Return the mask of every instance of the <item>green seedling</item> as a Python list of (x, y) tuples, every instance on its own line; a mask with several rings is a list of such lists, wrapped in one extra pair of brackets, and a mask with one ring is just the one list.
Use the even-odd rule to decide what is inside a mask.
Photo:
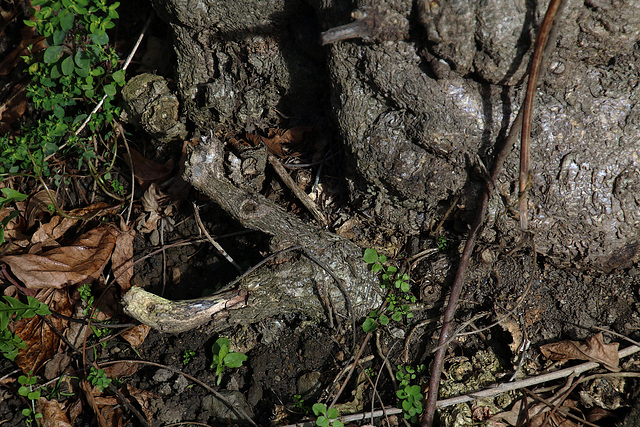
[(397, 393), (401, 409), (403, 409), (404, 417), (413, 423), (417, 422), (419, 416), (422, 412), (422, 402), (423, 396), (421, 392), (421, 386), (418, 384), (411, 384), (415, 381), (417, 374), (424, 370), (424, 365), (420, 365), (415, 368), (407, 365), (405, 366), (399, 365), (396, 374), (396, 379), (400, 381)]
[(22, 414), (26, 417), (26, 426), (41, 425), (40, 421), (43, 417), (42, 413), (37, 413), (35, 409), (35, 402), (39, 399), (41, 394), (39, 389), (33, 389), (37, 381), (37, 377), (32, 376), (33, 372), (29, 372), (28, 374), (19, 376), (18, 383), (21, 385), (18, 390), (18, 394), (29, 400), (29, 407), (22, 410)]
[(325, 427), (330, 425), (333, 427), (343, 427), (344, 425), (341, 421), (337, 419), (339, 415), (337, 409), (333, 408), (327, 408), (325, 404), (321, 403), (317, 403), (312, 406), (313, 413), (318, 417), (315, 424), (321, 427)]
[[(33, 19), (24, 21), (25, 25), (36, 29), (45, 39), (46, 47), (40, 53), (32, 52), (22, 57), (32, 80), (27, 87), (27, 96), (35, 106), (34, 120), (26, 120), (18, 132), (8, 132), (0, 136), (0, 174), (25, 174), (32, 177), (55, 177), (54, 182), (59, 184), (63, 179), (60, 174), (50, 171), (48, 159), (58, 154), (70, 155), (78, 161), (72, 167), (80, 169), (86, 164), (93, 176), (98, 178), (100, 174), (89, 161), (96, 160), (100, 154), (107, 173), (112, 164), (105, 154), (111, 151), (115, 160), (115, 150), (104, 149), (95, 141), (113, 141), (113, 119), (119, 115), (121, 109), (114, 104), (117, 89), (125, 84), (125, 71), (118, 69), (120, 59), (109, 43), (107, 31), (115, 26), (114, 21), (119, 18), (117, 11), (119, 3), (103, 0), (31, 0)], [(90, 132), (80, 135), (79, 130), (86, 118), (86, 127)], [(104, 96), (102, 109), (89, 114)], [(96, 154), (95, 146), (105, 153)]]
[(193, 350), (185, 349), (183, 355), (183, 366), (185, 366), (189, 364), (195, 356), (196, 354), (197, 353)]
[(104, 369), (96, 369), (95, 367), (91, 367), (90, 372), (87, 378), (88, 381), (100, 391), (102, 391), (110, 385), (112, 381), (109, 377), (106, 376)]
[(386, 326), (391, 319), (399, 323), (403, 318), (410, 319), (414, 316), (409, 310), (408, 303), (415, 303), (416, 299), (410, 292), (411, 288), (409, 275), (405, 273), (399, 275), (398, 270), (395, 266), (385, 266), (387, 259), (385, 255), (380, 255), (373, 249), (366, 249), (363, 258), (371, 267), (372, 272), (381, 272), (381, 287), (388, 291), (386, 299), (387, 303), (386, 307), (381, 313), (377, 310), (371, 311), (362, 326), (364, 331), (368, 333), (375, 331), (380, 326)]
[(221, 383), (222, 377), (225, 368), (237, 368), (242, 366), (243, 362), (247, 360), (247, 356), (245, 354), (237, 352), (230, 352), (230, 343), (229, 338), (221, 337), (212, 345), (213, 359), (210, 369), (216, 369), (216, 374), (217, 380), (216, 384), (218, 387)]

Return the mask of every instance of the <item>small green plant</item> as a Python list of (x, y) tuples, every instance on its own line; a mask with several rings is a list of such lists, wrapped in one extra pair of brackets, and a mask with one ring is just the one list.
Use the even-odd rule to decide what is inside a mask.
[(318, 417), (315, 424), (321, 427), (325, 427), (330, 425), (333, 427), (343, 427), (344, 425), (341, 421), (337, 419), (339, 415), (337, 409), (333, 408), (328, 409), (326, 405), (322, 403), (317, 403), (312, 406), (313, 413)]
[(99, 391), (102, 391), (110, 385), (112, 381), (109, 377), (106, 376), (104, 369), (96, 369), (93, 365), (90, 369), (90, 372), (87, 379), (93, 386), (97, 387)]
[(44, 417), (41, 413), (37, 413), (35, 409), (35, 402), (39, 399), (41, 394), (39, 389), (35, 391), (33, 386), (37, 383), (37, 377), (31, 375), (34, 373), (31, 371), (26, 375), (20, 375), (17, 382), (21, 385), (18, 390), (18, 394), (29, 400), (29, 407), (22, 410), (22, 414), (26, 417), (26, 425), (31, 426), (35, 423), (36, 425), (40, 425), (40, 421), (38, 421)]
[(82, 312), (84, 316), (90, 315), (89, 314), (92, 309), (94, 301), (94, 297), (91, 291), (91, 284), (87, 284), (89, 283), (83, 285), (78, 289), (81, 299), (86, 305)]
[(399, 365), (396, 374), (396, 379), (400, 382), (397, 393), (400, 405), (404, 412), (404, 417), (413, 423), (417, 422), (419, 416), (422, 412), (422, 402), (423, 396), (421, 392), (421, 386), (418, 384), (412, 384), (415, 380), (418, 373), (422, 372), (425, 368), (425, 365), (420, 365), (415, 368), (408, 365)]
[[(0, 197), (0, 209), (4, 207), (4, 206), (13, 202), (20, 202), (25, 200), (28, 196), (10, 188), (2, 188), (0, 191), (3, 194)], [(3, 244), (5, 241), (5, 228), (13, 219), (19, 215), (19, 211), (17, 210), (12, 211), (5, 217), (0, 222), (0, 244)]]
[(6, 303), (0, 302), (0, 352), (8, 359), (13, 361), (18, 354), (19, 349), (25, 349), (26, 345), (23, 340), (13, 334), (8, 328), (9, 324), (12, 320), (17, 321), (23, 318), (30, 318), (36, 315), (47, 315), (52, 313), (47, 305), (39, 301), (35, 297), (28, 296), (26, 304), (13, 297), (7, 296), (3, 296)]
[(304, 400), (300, 394), (295, 394), (297, 395), (293, 395), (293, 402), (295, 406), (295, 408), (304, 414), (308, 414), (311, 412), (311, 408), (306, 405)]
[(439, 236), (437, 239), (437, 245), (438, 249), (442, 252), (446, 251), (449, 245), (447, 238), (444, 236)]
[[(114, 49), (109, 46), (109, 37), (106, 31), (114, 27), (119, 3), (106, 0), (31, 0), (33, 19), (24, 21), (25, 26), (33, 27), (45, 38), (46, 46), (42, 52), (31, 52), (23, 57), (32, 80), (27, 87), (27, 96), (37, 111), (33, 115), (36, 119), (26, 121), (19, 132), (9, 132), (0, 136), (0, 174), (14, 174), (21, 173), (41, 177), (55, 177), (54, 182), (59, 183), (64, 179), (59, 173), (50, 173), (48, 160), (58, 153), (62, 155), (71, 154), (77, 162), (71, 167), (80, 169), (84, 163), (92, 166), (89, 160), (98, 159), (95, 148), (103, 149), (96, 141), (113, 141), (112, 120), (120, 114), (120, 108), (113, 103), (118, 88), (125, 84), (125, 71), (117, 69), (120, 60)], [(85, 135), (78, 134), (79, 128), (86, 119), (89, 132)], [(105, 95), (101, 111), (88, 114)], [(101, 173), (94, 168), (88, 168), (95, 178)], [(107, 172), (111, 164), (107, 160), (105, 168)]]
[(210, 368), (216, 370), (217, 381), (216, 385), (219, 386), (222, 379), (222, 374), (225, 368), (237, 368), (242, 366), (243, 362), (247, 360), (247, 356), (245, 354), (237, 352), (230, 352), (230, 342), (228, 338), (221, 337), (212, 345), (213, 360)]
[(185, 366), (189, 364), (195, 356), (196, 354), (197, 353), (193, 350), (185, 349), (183, 355), (183, 366)]
[(409, 310), (408, 303), (415, 303), (416, 298), (409, 293), (411, 289), (409, 274), (399, 274), (396, 266), (384, 266), (387, 261), (386, 256), (379, 254), (373, 249), (366, 249), (363, 258), (371, 267), (371, 270), (376, 273), (381, 272), (381, 287), (388, 291), (386, 299), (387, 305), (385, 309), (381, 312), (377, 310), (371, 311), (362, 326), (364, 331), (368, 333), (375, 331), (380, 325), (385, 326), (392, 320), (399, 322), (405, 317), (410, 320), (414, 315)]

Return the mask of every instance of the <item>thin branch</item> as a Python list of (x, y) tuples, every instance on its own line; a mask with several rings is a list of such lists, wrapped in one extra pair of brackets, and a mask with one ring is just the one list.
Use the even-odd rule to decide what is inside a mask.
[[(133, 57), (137, 51), (142, 41), (151, 22), (151, 17), (149, 17), (146, 22), (132, 50), (126, 60), (121, 70), (126, 70), (131, 62)], [(82, 130), (84, 129), (91, 119), (91, 118), (102, 106), (109, 95), (105, 94), (102, 98), (86, 118), (78, 129), (76, 130), (75, 135), (79, 135)]]
[(541, 65), (543, 61), (544, 53), (555, 17), (563, 0), (552, 0), (549, 5), (543, 21), (537, 38), (529, 72), (528, 83), (524, 103), (522, 107), (523, 111), (523, 118), (521, 136), (520, 169), (519, 182), (519, 202), (520, 222), (522, 230), (528, 230), (527, 202), (526, 191), (530, 181), (530, 168), (529, 164), (530, 154), (530, 134), (533, 106)]
[(200, 229), (204, 234), (209, 242), (217, 249), (224, 258), (238, 270), (238, 272), (242, 273), (242, 269), (217, 241), (214, 240), (207, 230), (200, 217), (199, 213), (199, 209), (196, 203), (191, 203), (193, 204), (194, 214), (197, 224)]
[(309, 211), (320, 224), (323, 228), (328, 226), (328, 222), (324, 215), (313, 200), (295, 183), (288, 173), (285, 168), (275, 156), (271, 154), (268, 155), (268, 160), (274, 170), (286, 185)]
[[(448, 304), (443, 317), (443, 325), (438, 343), (439, 348), (434, 357), (429, 384), (429, 391), (424, 404), (424, 413), (421, 423), (422, 427), (431, 427), (435, 414), (440, 378), (447, 348), (444, 344), (450, 339), (452, 323), (456, 310), (457, 303), (461, 293), (468, 264), (475, 245), (476, 238), (484, 217), (490, 197), (493, 192), (497, 178), (503, 163), (517, 138), (517, 129), (523, 124), (523, 109), (520, 109), (503, 147), (499, 151), (492, 169), (490, 179), (486, 184), (477, 208), (476, 217), (469, 231), (469, 235), (463, 251), (453, 284)], [(553, 19), (547, 20), (548, 12), (540, 30), (540, 34), (546, 33), (544, 40), (546, 46), (542, 44), (542, 37), (537, 37), (535, 51), (543, 49), (547, 51), (554, 43), (548, 43), (548, 35), (553, 26)], [(563, 0), (552, 0), (548, 10), (553, 9), (553, 17), (557, 10), (557, 5)], [(547, 55), (543, 54), (535, 57), (540, 61)], [(532, 69), (536, 67), (532, 63)]]

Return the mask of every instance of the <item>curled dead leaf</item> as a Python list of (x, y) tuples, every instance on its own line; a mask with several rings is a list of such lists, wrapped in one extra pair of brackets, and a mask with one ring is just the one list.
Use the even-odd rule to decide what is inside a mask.
[[(31, 318), (24, 318), (14, 323), (16, 337), (20, 337), (26, 344), (26, 348), (20, 350), (15, 360), (16, 363), (25, 373), (30, 371), (38, 372), (42, 366), (50, 360), (59, 349), (60, 343), (60, 338), (52, 328), (48, 324), (44, 322), (40, 316), (36, 316)], [(67, 316), (71, 316), (71, 304), (67, 294), (68, 293), (49, 289), (39, 291), (35, 298), (47, 304), (50, 309)], [(49, 316), (50, 323), (60, 331), (64, 331), (68, 324), (68, 321), (57, 317)]]
[(30, 289), (53, 288), (60, 288), (98, 277), (109, 260), (113, 251), (118, 233), (113, 227), (103, 226), (89, 231), (77, 239), (72, 245), (55, 248), (38, 255), (34, 254), (10, 255), (0, 257), (0, 262), (6, 263), (14, 276)]
[(148, 335), (152, 327), (142, 324), (127, 329), (121, 333), (121, 337), (125, 340), (134, 348), (139, 347), (144, 341)]
[(551, 360), (562, 361), (573, 359), (578, 360), (586, 360), (600, 363), (607, 369), (613, 372), (619, 372), (618, 343), (612, 343), (608, 344), (604, 343), (602, 333), (597, 333), (584, 342), (566, 340), (541, 346), (540, 350), (545, 357)]
[[(133, 276), (133, 243), (135, 235), (135, 229), (128, 229), (120, 232), (117, 237), (114, 250), (112, 256), (112, 266), (115, 279), (120, 286), (123, 292), (126, 291), (130, 288), (130, 281)], [(120, 226), (124, 228), (124, 224)]]
[(161, 164), (146, 158), (135, 149), (130, 148), (131, 158), (125, 155), (125, 159), (134, 172), (136, 178), (143, 189), (145, 189), (152, 183), (164, 182), (170, 177), (174, 167), (174, 160), (170, 159), (163, 164)]
[(50, 426), (63, 427), (71, 427), (72, 425), (65, 413), (60, 403), (56, 399), (48, 400), (42, 396), (36, 403), (37, 412), (43, 414), (43, 426), (46, 427)]
[(248, 133), (245, 136), (244, 141), (238, 141), (233, 139), (229, 142), (236, 148), (241, 145), (254, 147), (262, 143), (275, 155), (281, 158), (285, 158), (298, 155), (298, 153), (291, 153), (291, 149), (301, 142), (305, 133), (313, 131), (313, 127), (305, 126), (299, 126), (287, 130), (281, 129), (270, 128), (266, 137)]

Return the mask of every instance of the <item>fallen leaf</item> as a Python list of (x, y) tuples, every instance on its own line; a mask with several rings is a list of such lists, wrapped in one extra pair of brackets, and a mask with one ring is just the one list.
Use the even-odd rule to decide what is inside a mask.
[(35, 225), (37, 221), (41, 221), (50, 214), (48, 207), (52, 202), (46, 190), (41, 190), (29, 198), (29, 200), (26, 208), (27, 228), (30, 228)]
[[(39, 316), (33, 316), (35, 317), (22, 319), (14, 323), (15, 331), (16, 336), (20, 337), (26, 344), (26, 348), (19, 351), (15, 361), (16, 363), (25, 373), (30, 371), (38, 372), (43, 365), (48, 362), (59, 349), (60, 343), (60, 338), (53, 329)], [(56, 291), (51, 289), (41, 290), (35, 297), (42, 302), (46, 303), (52, 310), (67, 316), (71, 316), (71, 304), (66, 292)], [(68, 326), (68, 321), (54, 316), (49, 316), (48, 319), (52, 325), (60, 331), (62, 331)]]
[(146, 158), (135, 149), (130, 148), (131, 158), (128, 156), (124, 156), (127, 163), (134, 170), (134, 175), (143, 189), (145, 189), (152, 183), (158, 183), (166, 181), (171, 175), (174, 165), (174, 159), (169, 159), (166, 163), (161, 164)]
[(305, 126), (299, 126), (287, 130), (281, 129), (270, 128), (266, 137), (261, 136), (249, 133), (245, 134), (245, 141), (239, 141), (231, 138), (230, 143), (236, 148), (241, 145), (247, 145), (255, 147), (262, 143), (275, 155), (281, 158), (287, 158), (293, 156), (299, 155), (299, 153), (290, 153), (296, 144), (302, 142), (304, 134), (313, 130), (313, 127)]
[[(9, 74), (22, 60), (21, 56), (34, 55), (46, 47), (46, 43), (45, 38), (36, 34), (36, 28), (25, 26), (21, 31), (21, 40), (17, 47), (0, 62), (0, 77)], [(28, 48), (31, 44), (31, 52), (29, 52)]]
[(133, 243), (135, 235), (135, 229), (129, 229), (122, 220), (121, 231), (117, 237), (114, 250), (111, 258), (112, 262), (112, 267), (115, 279), (120, 286), (122, 291), (125, 292), (131, 287), (130, 281), (133, 276)]
[(155, 184), (151, 184), (141, 198), (142, 207), (144, 211), (149, 213), (149, 217), (147, 219), (145, 215), (141, 215), (138, 219), (137, 230), (143, 233), (149, 233), (157, 229), (157, 224), (163, 215), (160, 208), (160, 201), (165, 195), (159, 190)]
[[(101, 202), (86, 207), (74, 209), (68, 212), (69, 217), (64, 217), (57, 215), (52, 217), (50, 221), (41, 225), (33, 234), (32, 243), (37, 243), (46, 241), (57, 240), (63, 236), (69, 229), (79, 222), (82, 218), (87, 220), (118, 208), (114, 206)], [(37, 209), (44, 207), (46, 212), (48, 212), (42, 198), (41, 191), (31, 198), (28, 208), (29, 216), (29, 228), (37, 222), (33, 218)], [(44, 200), (50, 202), (48, 195)]]
[(128, 394), (137, 401), (141, 408), (149, 424), (149, 425), (153, 425), (153, 418), (154, 412), (151, 406), (151, 401), (159, 399), (159, 397), (153, 393), (143, 390), (134, 387), (129, 384), (126, 385)]
[(151, 327), (143, 324), (136, 326), (132, 327), (125, 330), (121, 333), (121, 337), (125, 340), (134, 348), (139, 347), (145, 340), (151, 330)]
[(86, 380), (82, 380), (80, 383), (81, 388), (84, 392), (85, 397), (87, 401), (98, 421), (98, 425), (103, 426), (123, 426), (123, 414), (118, 401), (115, 397), (102, 397), (100, 392), (95, 388)]
[(592, 361), (600, 363), (607, 369), (613, 372), (619, 372), (618, 343), (604, 344), (602, 333), (597, 333), (591, 337), (585, 342), (566, 340), (541, 346), (540, 350), (545, 357), (551, 360), (560, 361), (571, 360), (571, 359)]
[(26, 110), (27, 103), (26, 92), (26, 85), (22, 84), (17, 84), (10, 93), (0, 105), (0, 133), (3, 134), (10, 132), (12, 124), (22, 116)]
[(131, 376), (137, 372), (140, 366), (136, 363), (132, 363), (120, 362), (104, 367), (105, 375), (110, 378), (116, 378), (127, 377)]
[(0, 262), (6, 263), (14, 276), (18, 279), (28, 288), (32, 289), (51, 288), (61, 288), (65, 286), (76, 284), (82, 281), (90, 281), (94, 278), (98, 277), (109, 260), (113, 251), (118, 233), (113, 227), (101, 226), (89, 231), (77, 239), (72, 245), (55, 248), (39, 255), (34, 254), (12, 255), (0, 257)]
[(58, 401), (54, 399), (50, 400), (42, 397), (37, 402), (36, 407), (37, 411), (43, 415), (41, 426), (43, 427), (71, 427), (72, 425)]

